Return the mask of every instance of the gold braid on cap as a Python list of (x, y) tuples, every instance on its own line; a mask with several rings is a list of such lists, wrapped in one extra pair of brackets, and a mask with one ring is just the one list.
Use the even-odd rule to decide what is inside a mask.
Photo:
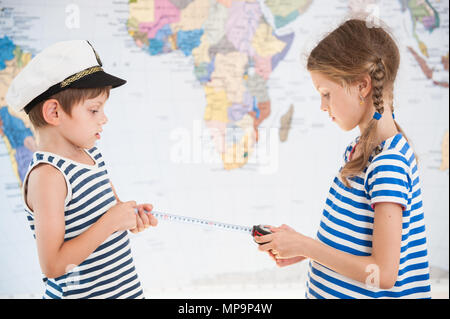
[(60, 87), (62, 88), (76, 81), (85, 76), (99, 71), (103, 71), (103, 69), (99, 66), (94, 66), (96, 67), (92, 67), (79, 72), (71, 76), (60, 83)]

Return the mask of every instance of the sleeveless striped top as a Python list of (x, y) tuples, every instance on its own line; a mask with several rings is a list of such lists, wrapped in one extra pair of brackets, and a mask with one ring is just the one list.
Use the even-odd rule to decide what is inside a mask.
[[(431, 294), (425, 225), (420, 182), (416, 160), (412, 149), (403, 135), (399, 133), (380, 144), (381, 152), (377, 154), (372, 154), (364, 171), (357, 176), (349, 180), (351, 188), (346, 187), (336, 175), (328, 193), (316, 239), (336, 249), (358, 256), (370, 256), (372, 249), (372, 240), (374, 217), (374, 204), (380, 202), (391, 202), (400, 204), (403, 208), (402, 217), (402, 236), (399, 268), (397, 281), (392, 289), (381, 289), (375, 288), (374, 281), (370, 281), (366, 284), (347, 278), (312, 260), (310, 261), (307, 281), (306, 298), (430, 298)], [(347, 148), (344, 154), (344, 163), (348, 161), (359, 139), (359, 136)], [(373, 270), (367, 273), (369, 277)]]
[[(44, 299), (77, 298), (144, 298), (143, 291), (134, 265), (127, 231), (120, 231), (112, 234), (82, 263), (58, 278), (47, 278), (43, 276), (45, 287)], [(88, 165), (76, 162), (49, 152), (35, 152), (24, 180), (24, 188), (30, 172), (36, 165), (44, 163), (49, 164), (58, 169), (64, 176), (67, 187), (67, 196), (65, 200), (64, 214), (65, 220), (65, 229), (64, 242), (72, 239), (84, 232), (116, 203), (116, 199), (112, 190), (107, 170), (101, 154), (95, 146), (87, 152), (94, 161), (95, 165)], [(30, 227), (35, 239), (34, 218), (33, 213), (27, 206), (25, 200), (25, 209)]]

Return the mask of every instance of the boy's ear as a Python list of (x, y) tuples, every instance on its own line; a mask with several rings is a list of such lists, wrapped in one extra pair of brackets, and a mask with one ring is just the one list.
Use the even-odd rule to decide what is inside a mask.
[(359, 82), (359, 92), (364, 98), (368, 96), (372, 89), (372, 82), (371, 78), (369, 74), (366, 74)]
[(48, 124), (56, 126), (59, 124), (61, 118), (60, 113), (62, 111), (61, 107), (59, 103), (56, 99), (49, 99), (44, 102), (42, 109), (42, 114), (44, 119)]

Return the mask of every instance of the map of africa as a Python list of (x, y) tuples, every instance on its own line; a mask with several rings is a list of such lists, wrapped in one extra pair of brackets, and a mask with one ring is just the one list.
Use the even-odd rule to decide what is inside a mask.
[[(290, 49), (295, 33), (290, 33), (283, 36), (277, 36), (272, 27), (263, 16), (260, 4), (255, 1), (222, 1), (212, 2), (208, 0), (186, 1), (168, 1), (130, 1), (130, 15), (127, 24), (128, 30), (138, 46), (152, 55), (164, 54), (180, 49), (185, 56), (193, 56), (194, 74), (203, 87), (207, 103), (203, 118), (207, 127), (211, 129), (217, 150), (221, 153), (225, 169), (232, 169), (245, 165), (253, 152), (254, 146), (258, 139), (258, 126), (270, 115), (271, 107), (267, 83), (272, 72)], [(276, 26), (282, 26), (296, 19), (310, 5), (311, 1), (294, 1), (290, 2), (268, 1), (267, 5), (274, 15)], [(226, 134), (227, 129), (232, 130), (233, 134)]]
[[(375, 21), (379, 18), (390, 27), (399, 45), (402, 61), (395, 90), (396, 118), (411, 140), (419, 159), (426, 212), (431, 266), (448, 273), (448, 165), (449, 1), (400, 0), (396, 1), (352, 0), (321, 1), (317, 0), (133, 0), (97, 4), (87, 1), (67, 5), (63, 3), (45, 6), (36, 1), (0, 1), (0, 209), (0, 230), (3, 234), (0, 288), (0, 295), (40, 294), (42, 287), (35, 244), (24, 215), (20, 188), (29, 162), (36, 147), (36, 137), (27, 117), (9, 108), (4, 98), (12, 80), (35, 54), (54, 42), (70, 39), (89, 39), (101, 57), (106, 70), (127, 79), (127, 85), (111, 92), (107, 108), (109, 121), (99, 145), (108, 160), (108, 168), (121, 199), (152, 203), (156, 210), (244, 225), (285, 223), (310, 236), (314, 236), (318, 226), (322, 205), (332, 177), (339, 167), (344, 148), (359, 132), (342, 133), (319, 111), (319, 98), (304, 67), (305, 56), (319, 39), (351, 14), (364, 11)], [(162, 222), (157, 228), (132, 236), (137, 267), (148, 295), (196, 289), (219, 292), (225, 290), (246, 291), (265, 283), (272, 286), (296, 289), (304, 283), (306, 264), (284, 269), (275, 269), (272, 263), (258, 252), (248, 236)]]

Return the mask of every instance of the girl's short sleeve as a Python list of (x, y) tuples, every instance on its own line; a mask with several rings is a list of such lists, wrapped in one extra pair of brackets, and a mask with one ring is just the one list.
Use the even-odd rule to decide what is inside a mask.
[(390, 202), (400, 204), (404, 211), (408, 206), (408, 202), (411, 189), (411, 185), (410, 168), (407, 160), (400, 152), (393, 152), (386, 154), (381, 154), (375, 158), (370, 164), (366, 172), (364, 185), (365, 185), (366, 192), (370, 200), (370, 204), (373, 210), (375, 204), (381, 202)]
[(350, 143), (346, 148), (342, 156), (344, 163), (348, 162), (349, 161), (349, 157), (357, 143), (358, 143), (359, 137), (358, 137)]

